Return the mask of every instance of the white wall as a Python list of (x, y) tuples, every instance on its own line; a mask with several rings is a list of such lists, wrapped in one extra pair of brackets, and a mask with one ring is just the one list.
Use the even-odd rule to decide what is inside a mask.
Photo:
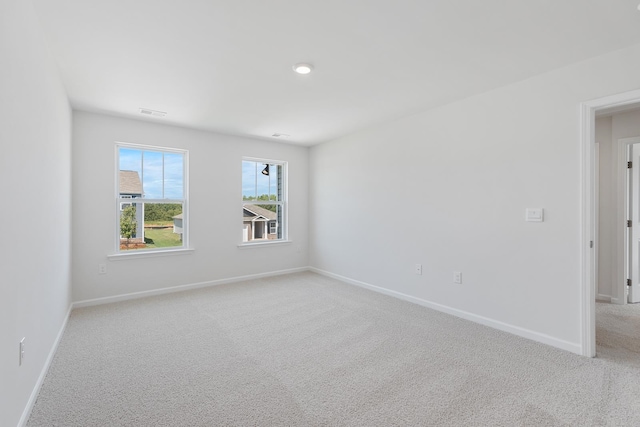
[[(73, 293), (74, 301), (81, 301), (243, 276), (303, 267), (308, 266), (308, 148), (265, 141), (221, 135), (178, 127), (76, 111), (73, 122)], [(108, 260), (107, 256), (114, 253), (116, 223), (114, 205), (115, 171), (115, 141), (188, 149), (190, 158), (190, 245), (196, 250), (193, 254), (139, 259)], [(242, 239), (241, 202), (241, 161), (243, 156), (289, 161), (289, 236), (293, 243), (253, 248), (237, 248)], [(98, 263), (107, 263), (107, 275), (98, 275)]]
[[(640, 46), (635, 46), (435, 109), (382, 125), (311, 148), (310, 253), (313, 267), (455, 310), (459, 314), (576, 352), (580, 352), (580, 179), (579, 102), (640, 88)], [(546, 221), (539, 223), (523, 221), (526, 207), (544, 207)], [(453, 270), (462, 272), (463, 285), (452, 284)], [(423, 263), (423, 276), (414, 275), (414, 263)]]
[(640, 111), (634, 110), (629, 112), (618, 113), (608, 117), (604, 117), (596, 119), (596, 142), (599, 142), (600, 162), (600, 172), (599, 235), (598, 296), (602, 299), (610, 299), (614, 302), (621, 302), (624, 298), (623, 288), (619, 285), (620, 281), (624, 281), (626, 277), (623, 271), (622, 249), (618, 245), (616, 233), (624, 226), (620, 219), (624, 214), (617, 211), (623, 200), (618, 200), (619, 193), (617, 189), (618, 181), (618, 140), (623, 138), (640, 137)]
[[(57, 70), (49, 56), (30, 2), (21, 0), (0, 1), (0, 142), (0, 193), (2, 197), (0, 216), (3, 243), (0, 247), (0, 426), (14, 426), (18, 424), (39, 379), (58, 334), (66, 318), (70, 303), (70, 216), (71, 206), (70, 179), (71, 113)], [(26, 336), (25, 359), (23, 365), (18, 367), (18, 342)]]

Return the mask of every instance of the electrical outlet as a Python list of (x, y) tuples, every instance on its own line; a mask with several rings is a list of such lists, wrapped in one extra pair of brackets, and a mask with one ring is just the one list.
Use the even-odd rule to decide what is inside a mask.
[(98, 265), (98, 274), (105, 275), (103, 274), (107, 274), (107, 268), (106, 264), (102, 263)]
[(25, 350), (25, 345), (24, 347), (25, 341), (25, 337), (23, 337), (23, 338), (19, 343), (19, 365), (20, 367), (23, 363)]
[(461, 284), (462, 282), (462, 277), (461, 272), (454, 271), (453, 276), (453, 282), (457, 284)]
[(422, 275), (422, 265), (420, 264), (415, 264), (415, 274), (418, 275)]

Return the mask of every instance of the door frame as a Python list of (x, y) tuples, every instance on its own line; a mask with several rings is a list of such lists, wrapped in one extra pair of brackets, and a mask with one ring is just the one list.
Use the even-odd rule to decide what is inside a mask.
[(596, 176), (595, 165), (595, 115), (597, 111), (615, 109), (622, 111), (634, 104), (640, 103), (640, 89), (580, 103), (580, 169), (581, 187), (580, 191), (581, 199), (579, 252), (580, 256), (580, 285), (581, 339), (581, 354), (588, 357), (596, 357), (595, 328), (596, 268), (598, 260), (593, 246), (598, 244), (596, 239), (597, 221), (596, 188), (598, 184), (595, 180)]

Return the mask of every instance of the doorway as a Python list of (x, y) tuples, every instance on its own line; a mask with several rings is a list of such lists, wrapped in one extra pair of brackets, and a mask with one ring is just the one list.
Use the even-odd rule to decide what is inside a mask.
[(265, 225), (264, 221), (259, 221), (259, 220), (253, 222), (254, 228), (254, 240), (261, 239), (265, 238), (264, 237), (264, 233)]
[[(623, 305), (629, 302), (638, 302), (640, 283), (640, 248), (638, 244), (640, 236), (640, 169), (640, 137), (620, 138), (621, 135), (635, 134), (640, 135), (640, 110), (633, 110), (624, 112), (596, 115), (595, 124), (595, 152), (596, 194), (595, 201), (597, 213), (595, 240), (594, 246), (596, 263), (595, 284), (596, 300)], [(634, 297), (629, 299), (632, 291)]]
[[(624, 255), (632, 240), (632, 236), (625, 236), (625, 230), (620, 231), (615, 224), (620, 215), (625, 215), (625, 208), (619, 208), (621, 198), (625, 200), (627, 170), (624, 170), (625, 178), (620, 182), (618, 165), (621, 147), (623, 160), (627, 155), (623, 145), (618, 146), (618, 138), (615, 133), (611, 133), (609, 163), (612, 172), (603, 174), (601, 166), (607, 162), (607, 156), (602, 155), (603, 142), (597, 140), (596, 119), (626, 113), (640, 108), (640, 90), (583, 103), (581, 107), (582, 200), (582, 237), (581, 241), (582, 289), (581, 295), (582, 313), (582, 354), (591, 357), (596, 356), (596, 298), (608, 297), (602, 292), (603, 276), (609, 283), (608, 302), (626, 304), (624, 288), (620, 283), (620, 279), (631, 271), (631, 263), (625, 264)], [(610, 207), (609, 218), (613, 226), (608, 228), (599, 224), (600, 208), (604, 199), (614, 200)], [(604, 257), (611, 255), (608, 274), (603, 262)], [(603, 193), (603, 180), (609, 178), (608, 187)], [(603, 248), (601, 244), (607, 244), (605, 236), (609, 238), (609, 248)], [(636, 124), (640, 127), (640, 120), (636, 120)]]

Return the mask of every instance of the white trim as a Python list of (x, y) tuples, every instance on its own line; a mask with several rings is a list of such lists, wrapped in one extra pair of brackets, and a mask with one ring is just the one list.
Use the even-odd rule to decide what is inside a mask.
[(43, 367), (34, 387), (20, 419), (18, 423), (18, 427), (22, 427), (26, 425), (38, 396), (41, 387), (47, 374), (60, 342), (69, 319), (71, 312), (73, 308), (73, 304), (70, 304), (63, 322), (61, 326)]
[(133, 198), (129, 198), (118, 196), (119, 201), (122, 203), (134, 203), (139, 204), (137, 203), (158, 204), (183, 204), (185, 199), (172, 199), (168, 198), (162, 199), (155, 199), (140, 197)]
[(596, 297), (596, 300), (604, 302), (610, 303), (612, 302), (612, 298), (611, 296), (598, 293)]
[(594, 210), (595, 206), (595, 184), (594, 180), (595, 174), (593, 160), (593, 145), (595, 141), (595, 111), (613, 108), (622, 108), (640, 102), (640, 89), (629, 92), (613, 95), (598, 99), (585, 102), (580, 105), (580, 178), (581, 182), (580, 197), (580, 225), (581, 233), (579, 241), (580, 265), (580, 286), (579, 290), (581, 335), (580, 354), (594, 358), (596, 354), (595, 339), (595, 300), (594, 289), (595, 255), (588, 242), (594, 240), (595, 220)]
[(132, 143), (121, 141), (115, 141), (116, 145), (127, 147), (135, 149), (144, 150), (150, 151), (157, 150), (175, 153), (184, 153), (189, 151), (186, 149), (176, 148), (163, 146), (159, 146), (144, 144)]
[(293, 242), (292, 240), (265, 240), (259, 241), (254, 240), (244, 243), (238, 244), (238, 248), (243, 249), (260, 247), (261, 246), (271, 246), (285, 244), (289, 244)]
[(580, 314), (582, 319), (580, 332), (581, 342), (580, 354), (590, 357), (595, 357), (595, 267), (594, 252), (589, 243), (595, 240), (595, 221), (594, 214), (595, 206), (594, 199), (595, 185), (594, 181), (593, 148), (595, 133), (595, 109), (586, 104), (582, 104), (580, 108), (580, 114), (581, 131), (580, 138), (582, 142), (580, 146), (581, 200), (581, 211), (580, 222), (582, 231), (579, 239), (580, 267), (580, 281), (581, 285), (579, 290), (580, 308)]
[(130, 252), (122, 251), (118, 253), (106, 255), (108, 260), (117, 261), (128, 259), (143, 258), (158, 257), (178, 255), (189, 255), (196, 251), (194, 248), (178, 248), (176, 249), (149, 249), (131, 250)]
[(278, 164), (282, 165), (287, 163), (287, 161), (281, 160), (270, 159), (259, 157), (242, 156), (242, 160), (245, 161), (267, 164)]
[(594, 181), (595, 185), (594, 190), (594, 212), (595, 216), (594, 221), (594, 257), (595, 261), (594, 266), (594, 292), (598, 295), (600, 283), (599, 278), (599, 262), (600, 258), (599, 251), (599, 245), (600, 229), (599, 225), (600, 219), (600, 148), (600, 142), (594, 142)]
[[(252, 210), (248, 206), (257, 206), (262, 207), (262, 205), (275, 205), (284, 206), (284, 201), (265, 201), (259, 200), (261, 201), (251, 200), (242, 200), (242, 208), (258, 216), (269, 220), (268, 218)], [(261, 208), (264, 209), (266, 208)]]
[(297, 268), (289, 269), (235, 277), (182, 285), (152, 290), (99, 298), (87, 300), (77, 301), (72, 304), (73, 309), (83, 307), (99, 305), (147, 297), (190, 290), (244, 281), (268, 277), (271, 277), (301, 272), (309, 271), (309, 267), (301, 267)]
[(313, 267), (308, 267), (310, 271), (350, 284), (413, 303), (467, 320), (522, 337), (568, 351), (574, 353), (580, 354), (581, 348), (578, 343), (573, 343), (523, 328), (508, 324), (461, 310), (408, 295), (380, 287), (332, 273)]

